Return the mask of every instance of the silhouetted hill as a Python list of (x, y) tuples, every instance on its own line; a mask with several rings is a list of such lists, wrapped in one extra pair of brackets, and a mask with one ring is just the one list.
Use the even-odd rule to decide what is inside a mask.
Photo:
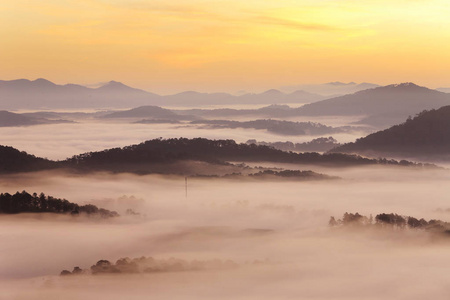
[(218, 118), (234, 117), (243, 116), (261, 117), (276, 118), (280, 118), (294, 116), (297, 110), (287, 105), (272, 104), (268, 106), (256, 109), (233, 109), (229, 108), (211, 109), (196, 109), (176, 110), (172, 110), (176, 113), (182, 115), (186, 114), (193, 115), (201, 117)]
[[(177, 139), (156, 139), (147, 141), (143, 143), (122, 148), (115, 148), (97, 152), (90, 152), (75, 156), (65, 161), (65, 166), (77, 169), (92, 170), (106, 170), (113, 171), (118, 170), (131, 172), (152, 173), (151, 164), (168, 164), (181, 161), (201, 161), (210, 163), (239, 162), (260, 162), (265, 161), (304, 164), (314, 164), (338, 166), (349, 166), (379, 164), (390, 164), (399, 165), (397, 161), (392, 161), (363, 158), (359, 156), (334, 153), (321, 155), (317, 153), (301, 153), (285, 152), (266, 146), (239, 144), (232, 140), (210, 140), (202, 138), (189, 139), (181, 138)], [(413, 165), (404, 160), (401, 165)]]
[(194, 120), (198, 118), (193, 116), (187, 115), (180, 115), (170, 110), (166, 109), (156, 106), (143, 106), (135, 108), (129, 110), (110, 113), (100, 117), (101, 118), (139, 118), (154, 119), (177, 120)]
[(246, 121), (212, 120), (200, 120), (191, 122), (191, 124), (203, 124), (208, 128), (215, 129), (232, 128), (230, 129), (241, 128), (248, 128), (262, 130), (266, 130), (272, 133), (282, 135), (319, 135), (337, 133), (348, 131), (352, 128), (335, 127), (336, 128), (313, 122), (296, 122), (267, 119), (262, 120)]
[(327, 138), (325, 137), (316, 138), (308, 142), (300, 143), (294, 143), (289, 141), (285, 142), (265, 142), (263, 141), (259, 142), (254, 139), (248, 140), (245, 144), (252, 144), (269, 146), (283, 151), (309, 152), (325, 152), (330, 150), (341, 145), (331, 136)]
[(389, 118), (391, 123), (394, 116), (400, 122), (408, 117), (408, 115), (414, 115), (423, 110), (434, 109), (450, 104), (450, 95), (445, 93), (418, 86), (412, 83), (404, 83), (396, 85), (390, 85), (362, 91), (352, 94), (325, 100), (303, 106), (297, 109), (297, 113), (303, 115), (317, 116), (328, 115), (354, 115), (377, 116), (379, 119), (385, 116)]
[(409, 119), (404, 123), (392, 127), (388, 129), (371, 134), (366, 137), (357, 140), (356, 142), (343, 145), (332, 150), (333, 152), (354, 153), (369, 155), (402, 157), (441, 158), (450, 159), (450, 106), (446, 106), (437, 110), (425, 111), (419, 114), (414, 119)]
[(63, 120), (59, 119), (57, 120), (51, 120), (40, 117), (35, 117), (30, 115), (13, 113), (6, 111), (0, 111), (0, 127), (26, 126), (37, 125), (48, 124), (63, 123), (67, 123), (72, 121)]
[(12, 147), (4, 146), (0, 146), (0, 173), (6, 173), (23, 172), (43, 170), (48, 169), (55, 168), (57, 165), (57, 163), (46, 159), (36, 157), (25, 152), (22, 152)]

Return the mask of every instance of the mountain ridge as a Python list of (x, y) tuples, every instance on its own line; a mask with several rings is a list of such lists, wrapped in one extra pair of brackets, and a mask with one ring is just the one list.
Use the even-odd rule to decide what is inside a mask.
[(286, 93), (276, 90), (270, 90), (257, 94), (246, 94), (237, 96), (226, 93), (204, 93), (192, 91), (187, 91), (171, 95), (160, 95), (128, 86), (120, 82), (112, 80), (98, 87), (93, 88), (71, 83), (63, 85), (56, 84), (46, 79), (40, 78), (34, 80), (23, 79), (9, 80), (0, 80), (0, 109), (10, 110), (15, 109), (29, 109), (86, 108), (127, 108), (146, 105), (171, 106), (219, 105), (228, 104), (267, 104), (290, 103), (308, 103), (324, 99), (326, 97), (302, 91), (295, 93)]

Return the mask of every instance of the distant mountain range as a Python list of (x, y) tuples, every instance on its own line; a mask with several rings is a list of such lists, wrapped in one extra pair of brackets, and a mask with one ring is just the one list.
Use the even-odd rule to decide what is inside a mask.
[(349, 94), (368, 89), (379, 87), (379, 85), (371, 83), (359, 83), (351, 82), (347, 83), (339, 82), (328, 82), (330, 83), (318, 84), (301, 85), (285, 86), (280, 88), (281, 91), (286, 92), (292, 92), (296, 90), (302, 90), (311, 93), (319, 94), (328, 98)]
[(383, 156), (410, 158), (418, 158), (424, 160), (431, 160), (441, 159), (450, 160), (450, 106), (446, 106), (439, 109), (423, 112), (401, 124), (392, 127), (388, 129), (371, 134), (352, 143), (345, 144), (339, 147), (332, 149), (331, 152), (352, 153), (378, 157)]
[[(418, 86), (412, 83), (395, 84), (382, 87), (376, 87), (372, 84), (359, 84), (351, 83), (345, 84), (337, 82), (325, 84), (329, 86), (342, 87), (373, 87), (352, 94), (326, 99), (322, 96), (302, 91), (298, 91), (288, 94), (275, 90), (270, 90), (260, 94), (244, 94), (239, 96), (223, 93), (210, 93), (186, 92), (173, 95), (163, 96), (132, 88), (118, 82), (112, 81), (98, 88), (90, 88), (75, 84), (57, 85), (44, 79), (39, 79), (32, 81), (23, 79), (8, 81), (0, 81), (0, 109), (44, 109), (126, 108), (136, 107), (128, 111), (108, 113), (104, 112), (96, 114), (108, 118), (132, 118), (151, 119), (147, 122), (153, 122), (157, 119), (170, 121), (191, 120), (206, 118), (223, 118), (239, 116), (245, 116), (271, 118), (286, 118), (300, 116), (361, 116), (361, 120), (355, 124), (369, 125), (379, 129), (383, 129), (403, 121), (409, 116), (414, 116), (424, 110), (436, 109), (450, 104), (450, 94)], [(218, 109), (165, 109), (157, 106), (207, 106), (216, 104), (225, 105), (242, 104), (274, 104), (260, 109), (232, 109), (228, 108)], [(41, 113), (27, 116), (44, 119), (53, 119), (57, 114)], [(297, 108), (292, 108), (281, 103), (303, 103), (312, 102)], [(64, 116), (70, 117), (68, 113)]]
[(219, 118), (241, 116), (245, 116), (277, 118), (285, 118), (299, 116), (361, 116), (361, 120), (355, 123), (359, 125), (368, 125), (378, 128), (383, 129), (402, 122), (409, 116), (414, 116), (424, 110), (436, 109), (446, 105), (450, 105), (450, 94), (445, 93), (423, 87), (418, 86), (412, 83), (402, 83), (369, 89), (352, 94), (319, 101), (296, 108), (292, 108), (286, 105), (273, 105), (257, 109), (209, 109), (173, 110), (179, 114), (187, 114), (210, 118)]
[(71, 109), (94, 108), (126, 108), (146, 105), (169, 106), (189, 106), (212, 105), (292, 103), (308, 103), (325, 99), (327, 97), (302, 91), (297, 91), (290, 93), (284, 93), (277, 90), (271, 90), (258, 94), (247, 94), (236, 96), (225, 93), (202, 93), (191, 91), (184, 92), (173, 95), (162, 96), (142, 90), (129, 87), (119, 82), (111, 81), (97, 88), (90, 88), (75, 84), (57, 85), (43, 78), (32, 81), (24, 79), (5, 81), (0, 81), (0, 109)]

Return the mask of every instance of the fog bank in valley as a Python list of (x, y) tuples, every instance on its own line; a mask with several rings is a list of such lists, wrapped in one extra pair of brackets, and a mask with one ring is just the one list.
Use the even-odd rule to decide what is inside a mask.
[[(2, 144), (10, 146), (37, 156), (61, 160), (74, 155), (91, 151), (98, 151), (110, 148), (126, 146), (161, 137), (168, 138), (174, 138), (185, 137), (189, 138), (202, 137), (212, 139), (232, 139), (242, 143), (250, 139), (272, 142), (281, 141), (284, 137), (262, 130), (236, 128), (238, 129), (220, 129), (210, 130), (191, 125), (169, 124), (137, 124), (84, 121), (79, 123), (43, 125), (28, 127), (0, 127), (0, 133), (2, 137)], [(363, 133), (337, 133), (332, 136), (340, 142), (350, 142), (364, 135)], [(285, 137), (284, 139), (296, 142), (306, 142), (318, 136), (305, 136)]]
[[(0, 219), (1, 253), (0, 287), (6, 299), (147, 299), (152, 296), (161, 299), (291, 299), (338, 299), (419, 299), (425, 297), (445, 298), (448, 294), (447, 257), (450, 237), (432, 235), (424, 230), (369, 229), (365, 230), (346, 229), (334, 230), (328, 227), (329, 216), (341, 217), (345, 212), (368, 214), (390, 213), (448, 221), (449, 172), (445, 170), (430, 170), (380, 166), (368, 168), (313, 169), (344, 178), (337, 181), (302, 182), (215, 180), (188, 178), (187, 198), (184, 177), (151, 175), (145, 176), (100, 173), (85, 175), (45, 172), (1, 176), (0, 187), (2, 191), (12, 193), (23, 190), (41, 192), (81, 204), (91, 203), (120, 213), (120, 217), (110, 219), (80, 218), (68, 215), (40, 214), (1, 215)], [(229, 260), (237, 263), (237, 268), (223, 269), (191, 270), (154, 273), (58, 276), (63, 269), (71, 270), (76, 266), (86, 270), (103, 258), (114, 263), (122, 257), (136, 258), (150, 256), (158, 260), (166, 260), (172, 257), (186, 261)]]

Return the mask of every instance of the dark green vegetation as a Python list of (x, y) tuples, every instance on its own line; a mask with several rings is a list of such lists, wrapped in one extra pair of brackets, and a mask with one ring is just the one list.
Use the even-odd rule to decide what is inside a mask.
[(37, 195), (36, 193), (30, 194), (25, 191), (17, 192), (12, 195), (8, 193), (0, 193), (0, 213), (8, 214), (27, 213), (53, 213), (79, 215), (77, 214), (97, 215), (106, 218), (119, 216), (117, 212), (106, 210), (90, 204), (84, 205), (80, 205), (72, 203), (65, 199), (55, 198), (51, 196), (47, 196), (43, 193)]
[(399, 125), (394, 126), (388, 129), (371, 134), (366, 137), (359, 139), (355, 142), (346, 144), (331, 150), (331, 152), (351, 153), (381, 156), (397, 156), (427, 158), (433, 157), (437, 158), (446, 159), (450, 159), (450, 106), (446, 106), (439, 109), (422, 112), (412, 119), (410, 118), (405, 122)]
[(333, 217), (330, 218), (329, 225), (333, 227), (339, 226), (362, 227), (366, 226), (385, 227), (404, 229), (404, 228), (417, 229), (421, 229), (436, 233), (441, 233), (450, 234), (450, 223), (439, 220), (434, 220), (434, 219), (427, 221), (422, 218), (418, 219), (410, 216), (403, 216), (392, 213), (386, 213), (378, 214), (374, 219), (371, 215), (368, 217), (355, 213), (356, 214), (346, 212), (341, 219), (337, 220)]

